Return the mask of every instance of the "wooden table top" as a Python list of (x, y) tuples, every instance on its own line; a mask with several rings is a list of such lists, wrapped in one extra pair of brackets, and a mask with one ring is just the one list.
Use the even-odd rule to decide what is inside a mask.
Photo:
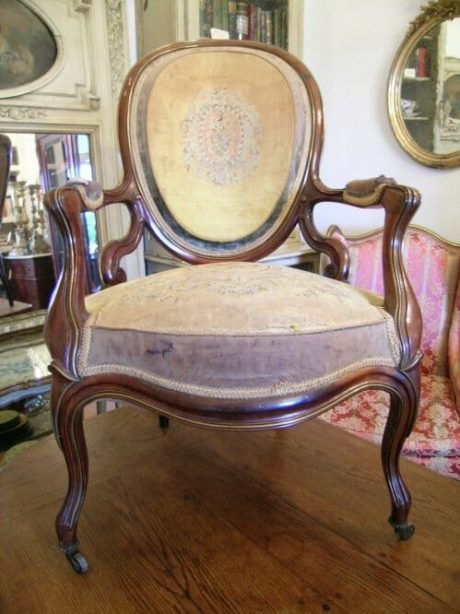
[(243, 612), (334, 612), (431, 613), (460, 611), (460, 484), (405, 460), (401, 469), (414, 497), (411, 519), (417, 528), (413, 539), (400, 543), (386, 521), (389, 512), (389, 499), (380, 466), (378, 448), (317, 420), (283, 431), (233, 433), (202, 430), (172, 422), (167, 434), (159, 429), (156, 415), (125, 407), (85, 422), (90, 460), (89, 488), (79, 527), (82, 553), (87, 557), (91, 569), (83, 576), (77, 575), (57, 548), (53, 522), (66, 490), (66, 475), (63, 458), (52, 437), (44, 438), (25, 451), (0, 473), (0, 612), (54, 613), (81, 612)]
[(8, 299), (0, 298), (0, 318), (5, 317), (16, 315), (32, 311), (32, 305), (29, 303), (20, 302), (15, 300), (12, 306), (9, 304)]

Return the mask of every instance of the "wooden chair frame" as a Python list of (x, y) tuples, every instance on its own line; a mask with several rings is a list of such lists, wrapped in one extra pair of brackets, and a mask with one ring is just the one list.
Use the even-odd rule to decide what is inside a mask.
[[(51, 402), (56, 438), (64, 454), (69, 474), (68, 492), (56, 521), (59, 542), (74, 568), (82, 573), (88, 566), (80, 552), (76, 534), (79, 515), (84, 501), (88, 477), (88, 459), (83, 428), (83, 409), (86, 404), (99, 399), (110, 398), (154, 410), (166, 418), (173, 418), (194, 425), (225, 429), (244, 429), (249, 430), (289, 427), (314, 417), (364, 389), (377, 388), (390, 392), (391, 405), (382, 448), (382, 464), (391, 499), (390, 523), (402, 539), (410, 538), (414, 529), (408, 521), (411, 498), (400, 474), (399, 458), (403, 442), (412, 429), (418, 407), (421, 321), (418, 305), (405, 272), (401, 252), (402, 237), (420, 201), (418, 192), (384, 177), (350, 183), (343, 189), (329, 189), (319, 180), (318, 171), (323, 138), (322, 105), (319, 91), (312, 76), (300, 61), (285, 51), (271, 47), (270, 52), (279, 56), (298, 72), (308, 92), (312, 109), (312, 142), (310, 160), (289, 214), (277, 232), (264, 244), (250, 249), (236, 260), (257, 261), (276, 249), (289, 235), (297, 223), (311, 247), (328, 255), (331, 261), (327, 274), (332, 278), (342, 279), (348, 266), (347, 252), (340, 243), (324, 236), (314, 227), (313, 214), (316, 204), (322, 202), (340, 203), (361, 209), (379, 207), (385, 210), (383, 258), (385, 275), (385, 308), (393, 316), (400, 344), (401, 360), (398, 368), (368, 368), (340, 378), (329, 385), (308, 394), (281, 401), (275, 397), (261, 404), (260, 400), (222, 401), (182, 395), (124, 375), (80, 376), (78, 358), (83, 327), (88, 316), (85, 306), (85, 262), (81, 212), (99, 210), (114, 203), (124, 203), (129, 210), (131, 225), (126, 237), (107, 244), (101, 256), (101, 271), (106, 286), (126, 281), (126, 276), (120, 265), (121, 258), (135, 249), (143, 237), (144, 229), (153, 227), (152, 219), (141, 198), (130, 158), (126, 125), (132, 88), (147, 62), (181, 48), (241, 45), (266, 50), (263, 44), (231, 41), (201, 41), (162, 48), (144, 59), (129, 73), (119, 106), (119, 135), (125, 177), (117, 188), (105, 191), (95, 184), (65, 186), (47, 194), (46, 205), (63, 237), (65, 264), (47, 317), (46, 340), (51, 353), (52, 391)], [(154, 229), (157, 239), (178, 257), (193, 264), (209, 262), (200, 255), (174, 245), (158, 229)]]

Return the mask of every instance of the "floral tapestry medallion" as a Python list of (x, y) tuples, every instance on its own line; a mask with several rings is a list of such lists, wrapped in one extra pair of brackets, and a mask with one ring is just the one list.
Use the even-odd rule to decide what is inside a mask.
[(217, 88), (211, 91), (207, 90), (200, 92), (188, 111), (181, 125), (184, 161), (187, 170), (197, 177), (203, 178), (217, 185), (230, 185), (239, 183), (254, 172), (260, 162), (260, 149), (261, 127), (257, 113), (253, 106), (242, 99), (239, 95), (224, 88)]

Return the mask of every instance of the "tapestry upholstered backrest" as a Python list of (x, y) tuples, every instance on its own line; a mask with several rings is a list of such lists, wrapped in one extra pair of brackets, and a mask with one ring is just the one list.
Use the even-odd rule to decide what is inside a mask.
[(125, 169), (131, 173), (144, 204), (147, 227), (170, 249), (185, 259), (244, 258), (253, 254), (263, 242), (282, 243), (294, 226), (300, 191), (307, 178), (314, 138), (319, 139), (321, 119), (320, 100), (316, 85), (308, 71), (291, 56), (274, 48), (272, 53), (257, 45), (237, 46), (231, 41), (200, 41), (200, 45), (193, 44), (164, 48), (148, 56), (129, 75), (123, 92), (119, 115), (120, 137)]

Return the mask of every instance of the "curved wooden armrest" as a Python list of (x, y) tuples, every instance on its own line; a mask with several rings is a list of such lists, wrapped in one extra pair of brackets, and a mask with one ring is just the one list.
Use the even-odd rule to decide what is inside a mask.
[(82, 203), (82, 210), (94, 211), (100, 208), (104, 205), (103, 190), (99, 183), (93, 180), (86, 180), (81, 178), (77, 178), (67, 182), (64, 188), (77, 188), (81, 195)]
[(85, 307), (85, 263), (84, 240), (81, 215), (84, 211), (96, 210), (103, 205), (102, 191), (96, 184), (79, 181), (51, 191), (45, 195), (45, 206), (51, 218), (57, 226), (62, 238), (63, 254), (63, 264), (49, 308), (45, 325), (45, 338), (55, 366), (77, 378), (77, 351), (83, 326), (88, 316)]
[(144, 215), (141, 202), (140, 197), (135, 190), (131, 182), (124, 182), (121, 186), (113, 190), (104, 192), (104, 201), (105, 205), (116, 203), (123, 203), (127, 205), (130, 217), (130, 226), (128, 232), (123, 238), (111, 241), (105, 245), (102, 251), (100, 261), (100, 267), (103, 280), (106, 285), (113, 285), (124, 282), (127, 278), (124, 270), (120, 265), (121, 259), (135, 250), (139, 244), (143, 236), (145, 225)]
[(348, 183), (343, 191), (343, 198), (348, 202), (356, 201), (356, 205), (361, 200), (364, 202), (378, 200), (384, 186), (397, 184), (393, 178), (388, 178), (381, 174), (379, 177), (362, 180), (353, 180)]
[(324, 273), (329, 277), (344, 281), (348, 278), (350, 262), (347, 244), (332, 237), (325, 237), (316, 229), (313, 218), (313, 207), (320, 202), (329, 202), (346, 204), (364, 208), (384, 207), (382, 196), (387, 187), (398, 187), (394, 179), (382, 176), (361, 180), (352, 180), (342, 189), (329, 189), (317, 178), (308, 186), (305, 194), (301, 200), (305, 205), (304, 215), (300, 217), (300, 228), (307, 242), (315, 249), (327, 255), (330, 262), (326, 267)]
[(313, 215), (314, 206), (320, 202), (341, 203), (362, 208), (384, 208), (385, 215), (382, 256), (383, 260), (385, 309), (393, 316), (400, 342), (402, 368), (411, 368), (420, 358), (420, 344), (422, 325), (420, 310), (405, 270), (402, 257), (402, 242), (405, 231), (420, 204), (420, 195), (417, 190), (397, 184), (394, 179), (381, 176), (373, 179), (350, 181), (343, 190), (333, 190), (326, 187), (317, 178), (308, 185), (302, 198), (305, 208), (300, 218), (300, 227), (307, 242), (315, 249), (326, 254), (332, 263), (325, 269), (325, 274), (336, 279), (346, 280), (349, 269), (349, 256), (346, 244), (333, 237), (326, 237), (319, 233), (314, 224)]
[(88, 316), (85, 306), (85, 274), (86, 264), (81, 214), (90, 211), (94, 212), (110, 204), (121, 203), (128, 205), (132, 223), (127, 235), (119, 240), (108, 243), (103, 249), (101, 259), (101, 269), (105, 284), (115, 284), (126, 280), (126, 274), (120, 266), (121, 258), (136, 248), (142, 236), (144, 224), (140, 204), (131, 184), (124, 183), (117, 189), (104, 192), (98, 182), (76, 179), (60, 188), (50, 191), (45, 197), (45, 206), (60, 231), (63, 243), (63, 266), (49, 310), (45, 330), (45, 337), (56, 366), (74, 377), (78, 377), (77, 361), (82, 329)]

